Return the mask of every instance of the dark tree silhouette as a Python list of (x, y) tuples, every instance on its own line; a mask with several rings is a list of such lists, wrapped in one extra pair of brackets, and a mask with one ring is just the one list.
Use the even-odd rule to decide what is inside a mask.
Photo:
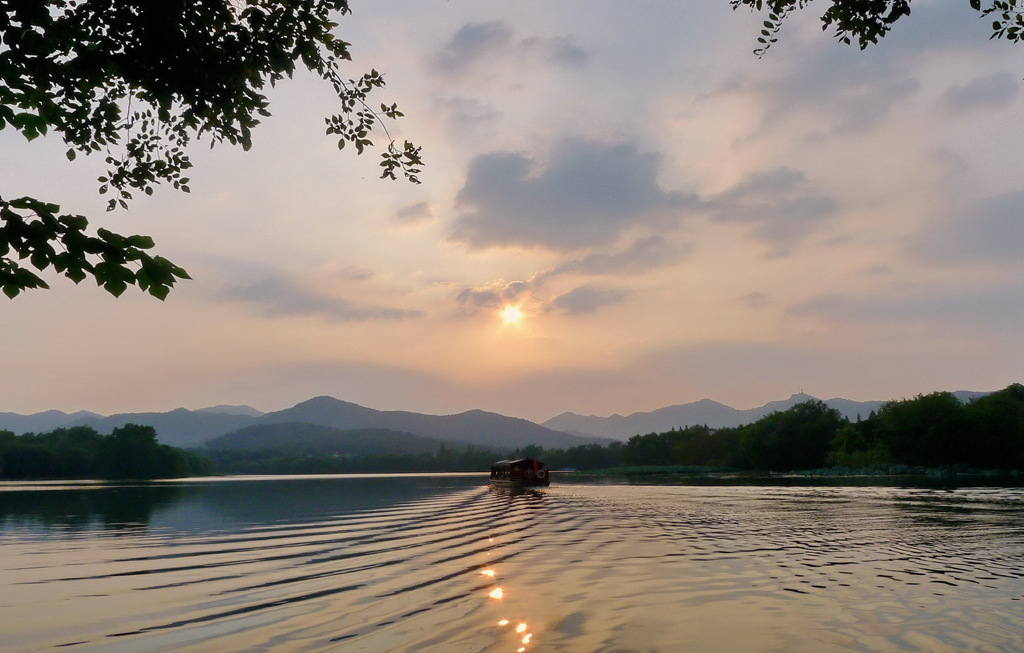
[[(134, 191), (150, 194), (160, 182), (189, 192), (187, 145), (202, 138), (250, 148), (252, 130), (270, 110), (264, 90), (304, 67), (332, 86), (338, 98), (339, 112), (327, 118), (327, 134), (337, 137), (340, 148), (350, 143), (360, 153), (373, 144), (369, 135), (383, 120), (402, 116), (395, 104), (371, 107), (368, 94), (385, 84), (377, 70), (349, 80), (342, 73), (342, 65), (350, 59), (349, 44), (333, 36), (334, 17), (349, 13), (348, 0), (0, 0), (0, 130), (13, 129), (29, 140), (54, 133), (65, 141), (69, 160), (82, 153), (104, 156), (108, 171), (98, 179), (100, 193), (110, 195), (108, 210), (127, 207)], [(49, 287), (36, 272), (52, 269), (78, 283), (88, 277), (117, 297), (131, 284), (163, 300), (177, 280), (189, 278), (185, 270), (164, 258), (152, 255), (153, 239), (140, 235), (123, 236), (101, 228), (93, 235), (87, 233), (88, 220), (80, 215), (60, 214), (60, 207), (39, 198), (0, 196), (0, 289), (11, 298), (28, 289)], [(382, 177), (396, 179), (398, 171), (416, 183), (421, 150), (410, 143), (396, 144), (384, 129), (387, 144), (382, 153)]]
[[(862, 50), (875, 43), (889, 32), (897, 21), (911, 14), (911, 0), (831, 0), (814, 6), (827, 6), (821, 18), (823, 32), (833, 28), (835, 36), (841, 43), (850, 44), (856, 42)], [(770, 46), (778, 41), (778, 35), (785, 18), (794, 11), (804, 9), (811, 4), (811, 0), (729, 0), (733, 9), (744, 7), (753, 11), (764, 12), (765, 18), (755, 54), (762, 56)], [(1016, 0), (967, 0), (971, 8), (978, 12), (981, 17), (992, 21), (992, 38), (1003, 38), (1015, 43), (1024, 37), (1024, 16)]]

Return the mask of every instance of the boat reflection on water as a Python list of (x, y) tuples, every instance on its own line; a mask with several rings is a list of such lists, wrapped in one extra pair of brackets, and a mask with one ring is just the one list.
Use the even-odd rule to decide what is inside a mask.
[(541, 489), (518, 486), (498, 485), (492, 485), (487, 488), (490, 494), (503, 497), (542, 496), (546, 493)]

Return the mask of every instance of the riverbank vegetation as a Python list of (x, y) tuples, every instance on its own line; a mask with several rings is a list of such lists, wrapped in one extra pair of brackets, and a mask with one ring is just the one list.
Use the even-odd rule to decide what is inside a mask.
[(90, 427), (59, 428), (49, 433), (18, 436), (0, 431), (0, 479), (76, 478), (141, 479), (220, 474), (382, 473), (484, 471), (497, 458), (526, 456), (543, 459), (550, 469), (607, 470), (621, 474), (673, 473), (686, 475), (729, 472), (782, 474), (804, 472), (832, 475), (919, 473), (923, 470), (988, 470), (1003, 472), (1024, 470), (1024, 385), (1014, 384), (1002, 390), (964, 403), (947, 391), (886, 403), (878, 411), (851, 421), (819, 400), (807, 401), (742, 426), (716, 429), (706, 425), (686, 426), (661, 433), (636, 434), (626, 441), (547, 450), (534, 445), (507, 452), (466, 445), (443, 444), (435, 451), (376, 453), (344, 453), (301, 446), (260, 449), (209, 449), (187, 452), (158, 443), (153, 427), (129, 424), (103, 436)]
[(940, 468), (986, 470), (1024, 470), (1024, 386), (1016, 384), (964, 404), (948, 391), (885, 403), (878, 412), (851, 421), (819, 400), (806, 401), (785, 411), (777, 411), (753, 423), (733, 428), (716, 429), (705, 426), (688, 426), (661, 433), (638, 434), (621, 444), (580, 446), (562, 450), (528, 448), (521, 453), (542, 457), (551, 468), (598, 469), (669, 465), (742, 471), (782, 472), (814, 470), (839, 472), (902, 473), (911, 468)]
[(902, 474), (928, 469), (1024, 470), (1024, 386), (1017, 384), (964, 404), (950, 393), (942, 392), (884, 404), (878, 412), (851, 421), (819, 400), (805, 402), (739, 427), (714, 429), (704, 425), (688, 426), (661, 433), (638, 434), (621, 443), (583, 445), (565, 449), (544, 449), (535, 445), (504, 452), (455, 445), (439, 447), (438, 451), (396, 455), (343, 455), (284, 449), (269, 451), (205, 451), (217, 473), (248, 474), (361, 473), (482, 471), (497, 457), (540, 457), (551, 469), (612, 470), (617, 473), (648, 474), (669, 471), (686, 475), (713, 472), (783, 473), (813, 470), (834, 475), (867, 473)]
[(168, 478), (207, 474), (213, 470), (207, 460), (198, 455), (158, 443), (154, 427), (129, 424), (115, 429), (108, 435), (101, 435), (92, 427), (82, 426), (55, 429), (49, 433), (16, 435), (9, 431), (0, 431), (0, 478), (14, 480), (59, 479), (103, 479), (114, 480)]

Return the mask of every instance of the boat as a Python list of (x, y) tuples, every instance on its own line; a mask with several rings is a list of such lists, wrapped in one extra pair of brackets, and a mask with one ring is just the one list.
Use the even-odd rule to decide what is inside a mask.
[(529, 458), (522, 458), (514, 460), (501, 460), (492, 464), (490, 474), (490, 484), (501, 487), (542, 487), (550, 485), (550, 475), (543, 462)]

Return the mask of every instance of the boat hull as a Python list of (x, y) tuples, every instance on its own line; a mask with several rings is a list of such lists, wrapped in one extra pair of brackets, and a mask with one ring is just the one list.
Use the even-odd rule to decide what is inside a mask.
[(540, 481), (532, 481), (528, 482), (522, 481), (510, 480), (490, 479), (490, 484), (495, 487), (514, 488), (529, 488), (546, 487), (550, 484), (548, 480)]

